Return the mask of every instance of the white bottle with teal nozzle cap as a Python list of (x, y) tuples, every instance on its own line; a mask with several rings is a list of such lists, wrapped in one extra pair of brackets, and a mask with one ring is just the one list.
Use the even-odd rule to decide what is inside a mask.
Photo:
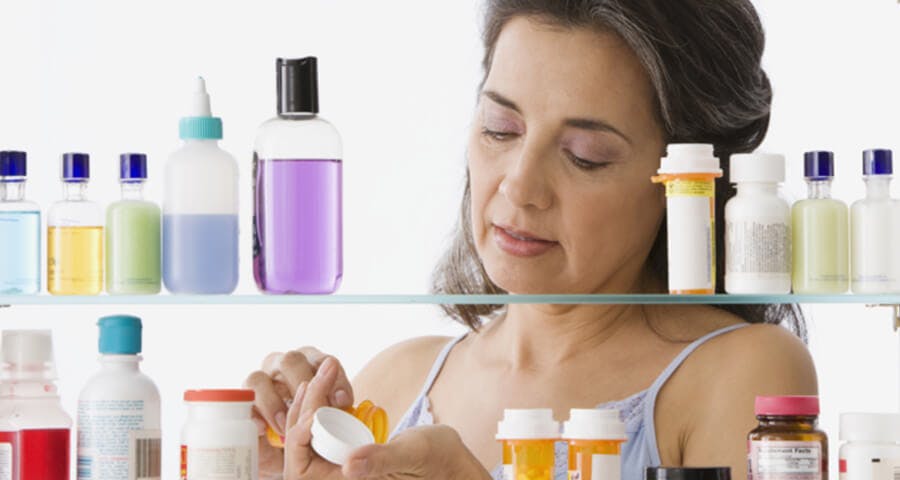
[(238, 165), (234, 157), (220, 148), (217, 143), (222, 137), (222, 120), (212, 116), (205, 82), (202, 77), (198, 77), (193, 97), (192, 113), (180, 120), (179, 133), (184, 145), (170, 156), (165, 172), (165, 195), (163, 207), (163, 279), (167, 290), (177, 294), (230, 294), (238, 284)]
[(102, 317), (98, 323), (100, 331), (99, 344), (101, 370), (90, 379), (80, 394), (77, 415), (77, 479), (82, 480), (114, 480), (161, 479), (161, 466), (160, 395), (153, 381), (140, 371), (142, 344), (142, 324), (139, 318), (128, 315)]

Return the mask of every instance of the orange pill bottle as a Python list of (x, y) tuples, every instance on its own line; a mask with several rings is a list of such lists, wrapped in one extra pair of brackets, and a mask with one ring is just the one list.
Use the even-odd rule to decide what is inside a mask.
[(565, 422), (562, 437), (568, 444), (569, 480), (621, 480), (621, 446), (626, 440), (625, 425), (620, 419), (619, 410), (583, 409), (571, 409), (569, 420)]

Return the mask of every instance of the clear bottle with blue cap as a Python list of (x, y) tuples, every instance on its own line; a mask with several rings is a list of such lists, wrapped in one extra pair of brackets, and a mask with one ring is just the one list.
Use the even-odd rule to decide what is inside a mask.
[(842, 201), (832, 198), (831, 186), (834, 175), (834, 153), (826, 151), (812, 151), (804, 154), (804, 170), (809, 192), (808, 198), (795, 203), (792, 209), (792, 222), (793, 244), (792, 253), (793, 263), (792, 282), (794, 292), (800, 294), (844, 294), (849, 288), (849, 243), (848, 208)]
[(91, 378), (80, 393), (78, 404), (77, 427), (77, 460), (79, 480), (114, 480), (159, 479), (161, 475), (161, 422), (160, 395), (154, 382), (140, 371), (142, 344), (142, 324), (140, 318), (129, 315), (116, 315), (101, 318), (98, 323), (99, 332), (100, 371)]
[(158, 205), (143, 199), (143, 185), (147, 178), (147, 155), (140, 153), (125, 153), (120, 156), (120, 178), (122, 197), (120, 201), (110, 204), (107, 209), (106, 228), (106, 291), (111, 294), (157, 294), (161, 288), (161, 213)]
[(854, 293), (865, 294), (889, 293), (897, 290), (900, 256), (894, 245), (898, 228), (898, 204), (890, 195), (890, 186), (892, 175), (892, 151), (884, 149), (874, 149), (863, 152), (863, 177), (866, 184), (866, 197), (853, 203), (851, 210), (851, 289)]
[(98, 204), (87, 199), (87, 187), (90, 177), (90, 156), (85, 153), (65, 153), (62, 157), (62, 176), (64, 199), (52, 205), (48, 213), (47, 268), (48, 290), (51, 294), (66, 295), (97, 295), (103, 290), (104, 253), (103, 212)]
[(41, 286), (40, 264), (41, 246), (41, 222), (39, 206), (35, 203), (25, 200), (25, 186), (27, 170), (27, 154), (22, 151), (0, 151), (0, 294), (38, 294)]
[(180, 120), (179, 132), (184, 145), (169, 157), (165, 174), (165, 198), (163, 204), (163, 279), (167, 290), (177, 294), (230, 294), (238, 284), (238, 164), (234, 157), (220, 148), (217, 142), (223, 137), (221, 119), (211, 115), (210, 100), (204, 79), (199, 77), (196, 81), (191, 115)]

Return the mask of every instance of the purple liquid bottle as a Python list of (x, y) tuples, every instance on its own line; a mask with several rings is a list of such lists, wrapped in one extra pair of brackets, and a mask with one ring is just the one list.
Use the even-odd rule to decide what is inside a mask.
[(330, 294), (338, 288), (343, 272), (342, 239), (342, 156), (340, 136), (334, 127), (318, 115), (317, 73), (315, 56), (299, 59), (278, 59), (276, 63), (278, 89), (278, 116), (262, 124), (258, 131), (254, 152), (254, 275), (258, 288), (265, 293), (280, 294)]

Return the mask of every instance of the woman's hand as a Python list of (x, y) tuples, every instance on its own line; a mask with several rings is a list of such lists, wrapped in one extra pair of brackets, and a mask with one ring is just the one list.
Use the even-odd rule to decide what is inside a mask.
[(272, 353), (265, 358), (261, 369), (250, 374), (245, 381), (245, 386), (254, 390), (255, 398), (253, 417), (259, 427), (259, 467), (261, 479), (280, 478), (284, 469), (284, 457), (283, 450), (271, 446), (266, 439), (265, 431), (268, 424), (283, 440), (286, 431), (292, 424), (287, 421), (288, 409), (301, 384), (311, 381), (329, 358), (336, 366), (336, 376), (325, 396), (328, 405), (338, 408), (352, 407), (354, 401), (352, 388), (343, 369), (336, 360), (311, 347), (305, 347), (285, 353)]

